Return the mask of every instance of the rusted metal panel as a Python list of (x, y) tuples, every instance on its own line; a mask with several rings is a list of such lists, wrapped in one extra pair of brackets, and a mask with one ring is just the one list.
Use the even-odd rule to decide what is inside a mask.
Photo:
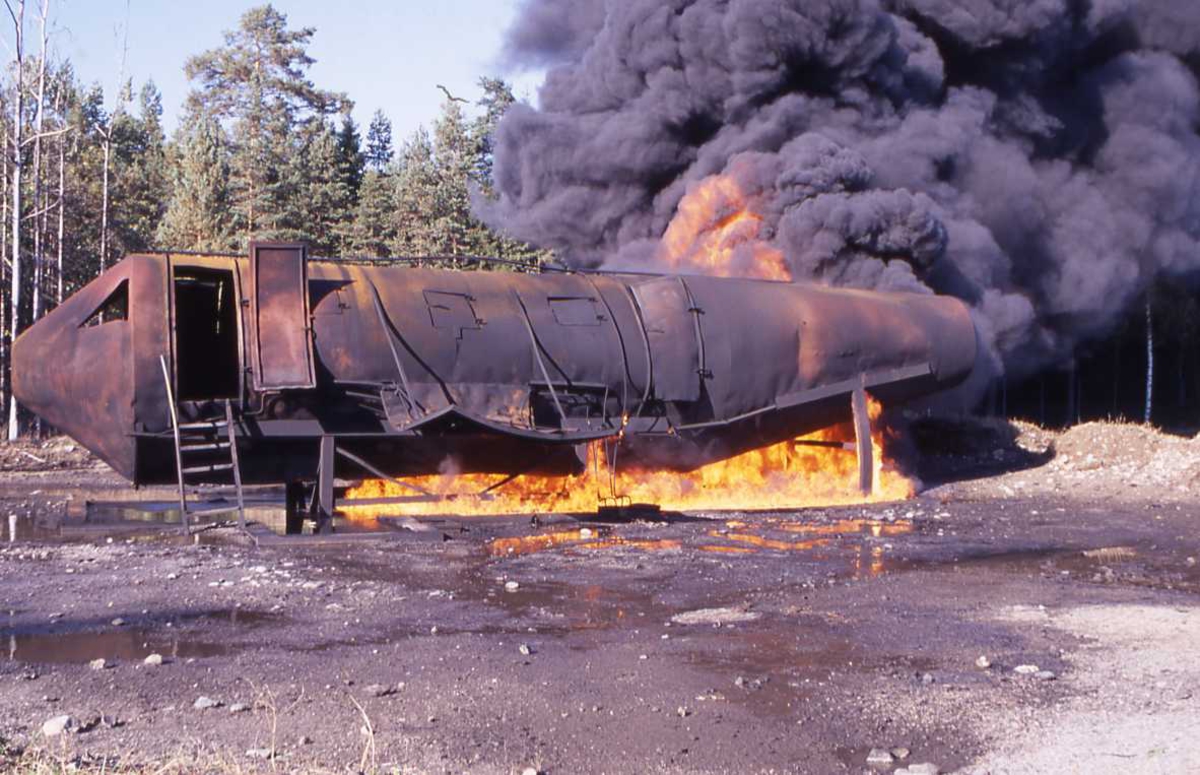
[(316, 382), (310, 321), (306, 249), (303, 245), (261, 244), (255, 243), (251, 247), (255, 333), (254, 350), (256, 357), (255, 385), (258, 390), (303, 389), (315, 387)]
[[(967, 308), (956, 300), (926, 295), (865, 293), (803, 284), (700, 277), (464, 272), (315, 261), (305, 266), (296, 246), (256, 245), (252, 258), (175, 256), (176, 269), (193, 266), (231, 272), (236, 285), (247, 277), (248, 306), (239, 306), (240, 347), (234, 367), (250, 362), (255, 374), (237, 404), (242, 471), (248, 483), (316, 477), (320, 438), (329, 437), (391, 477), (440, 471), (565, 472), (583, 465), (580, 442), (605, 437), (621, 445), (622, 462), (683, 470), (851, 419), (852, 396), (863, 389), (884, 400), (904, 400), (949, 387), (964, 379), (975, 364), (976, 336)], [(147, 378), (172, 341), (168, 257), (143, 255), (123, 262), (22, 335), (14, 352), (17, 397), (139, 482), (170, 481), (162, 432), (170, 427), (160, 379)], [(93, 334), (78, 326), (127, 279), (130, 321)], [(338, 466), (362, 473), (353, 460), (339, 455)], [(190, 410), (206, 411), (202, 394)]]
[(693, 402), (699, 399), (701, 382), (700, 345), (696, 330), (695, 316), (686, 286), (679, 277), (663, 277), (632, 284), (631, 290), (639, 308), (651, 352), (653, 392), (656, 398), (663, 401)]
[[(130, 317), (138, 314), (138, 295), (144, 290), (136, 261), (127, 258), (65, 301), (19, 337), (13, 347), (13, 389), (21, 403), (89, 449), (127, 479), (135, 478), (134, 403), (135, 398), (133, 329)], [(124, 296), (124, 311), (100, 315), (112, 299)]]

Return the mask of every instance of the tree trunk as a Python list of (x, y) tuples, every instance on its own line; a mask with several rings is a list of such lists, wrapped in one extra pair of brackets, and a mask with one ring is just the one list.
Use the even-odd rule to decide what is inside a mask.
[[(10, 381), (8, 347), (10, 340), (8, 327), (10, 319), (10, 301), (8, 293), (0, 292), (0, 410), (8, 406)], [(0, 246), (8, 245), (8, 228), (9, 222), (7, 218), (9, 171), (9, 164), (0, 164)], [(0, 264), (0, 291), (2, 291), (9, 278), (9, 261), (5, 258)], [(6, 119), (1, 125), (4, 131), (0, 135), (5, 152), (9, 138), (9, 126)], [(1, 254), (6, 248), (0, 247)]]
[(11, 311), (8, 348), (9, 360), (8, 364), (10, 393), (9, 400), (8, 437), (11, 442), (19, 437), (19, 413), (16, 398), (11, 392), (11, 343), (19, 333), (20, 322), (21, 268), (20, 252), (21, 242), (20, 236), (21, 228), (22, 194), (21, 190), (24, 92), (23, 73), (23, 34), (24, 0), (18, 0), (15, 10), (10, 6), (14, 29), (13, 63), (14, 69), (13, 124), (11, 130), (12, 153), (11, 202), (11, 290), (10, 297)]
[(112, 130), (112, 122), (111, 117), (104, 136), (103, 151), (102, 196), (101, 230), (100, 239), (100, 273), (104, 272), (107, 266), (108, 248), (109, 191)]
[(38, 66), (38, 82), (36, 96), (37, 103), (34, 123), (33, 152), (33, 173), (34, 248), (33, 252), (34, 276), (32, 291), (32, 319), (35, 323), (41, 317), (44, 255), (44, 231), (45, 219), (42, 213), (43, 186), (42, 175), (42, 157), (45, 98), (45, 87), (47, 44), (46, 28), (49, 4), (49, 0), (42, 0), (40, 11), (40, 39), (41, 45)]
[(66, 132), (59, 136), (58, 157), (58, 185), (56, 259), (57, 284), (55, 301), (56, 305), (61, 304), (64, 298), (64, 247), (65, 225), (65, 158)]

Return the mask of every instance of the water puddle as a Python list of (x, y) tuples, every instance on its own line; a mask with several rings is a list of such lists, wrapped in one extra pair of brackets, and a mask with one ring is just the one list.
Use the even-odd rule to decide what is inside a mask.
[[(17, 662), (49, 664), (80, 664), (103, 658), (113, 662), (141, 660), (154, 652), (172, 660), (226, 655), (239, 649), (232, 638), (220, 638), (220, 630), (252, 628), (281, 621), (283, 617), (269, 613), (232, 609), (227, 611), (199, 613), (121, 626), (106, 625), (103, 630), (82, 629), (89, 626), (65, 620), (45, 625), (0, 628), (0, 646), (6, 659)], [(203, 631), (197, 631), (199, 625), (207, 625)]]
[(697, 701), (723, 701), (743, 704), (756, 714), (791, 717), (803, 712), (806, 699), (839, 673), (866, 670), (859, 648), (852, 642), (818, 625), (803, 628), (803, 633), (785, 633), (773, 628), (738, 628), (731, 632), (723, 628), (720, 634), (711, 634), (711, 629), (686, 628), (677, 634), (695, 640), (716, 639), (709, 647), (692, 650), (686, 657), (688, 663), (711, 674), (715, 680), (708, 696), (697, 697)]
[(678, 550), (683, 546), (682, 541), (673, 539), (639, 539), (622, 537), (613, 533), (612, 528), (585, 528), (534, 534), (525, 536), (497, 538), (487, 542), (487, 553), (494, 557), (511, 557), (542, 552), (558, 548), (589, 551), (612, 549), (630, 549), (648, 552)]
[(515, 591), (507, 591), (501, 584), (483, 594), (486, 602), (504, 611), (507, 617), (514, 621), (533, 621), (537, 629), (571, 632), (607, 629), (644, 618), (655, 606), (653, 595), (599, 584), (578, 585), (555, 582), (541, 582), (530, 584), (523, 584)]

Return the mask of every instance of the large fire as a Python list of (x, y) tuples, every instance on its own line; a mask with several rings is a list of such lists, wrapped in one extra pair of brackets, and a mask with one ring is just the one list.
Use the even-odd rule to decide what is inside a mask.
[[(342, 511), (355, 520), (385, 515), (487, 515), (594, 512), (598, 506), (616, 503), (650, 503), (669, 510), (769, 510), (907, 499), (913, 495), (913, 482), (886, 465), (881, 434), (876, 430), (873, 439), (875, 471), (873, 492), (865, 496), (859, 489), (859, 474), (852, 426), (834, 426), (798, 439), (762, 448), (686, 473), (619, 468), (611, 472), (606, 444), (597, 442), (589, 450), (589, 464), (582, 475), (565, 477), (522, 476), (508, 482), (500, 475), (461, 474), (416, 477), (407, 481), (413, 488), (382, 480), (369, 480), (349, 492), (347, 498), (369, 500), (411, 496), (416, 487), (440, 498), (424, 501), (414, 499), (381, 507), (342, 505)], [(784, 255), (765, 241), (763, 219), (754, 209), (754, 202), (730, 176), (712, 176), (689, 189), (662, 239), (661, 258), (674, 269), (720, 276), (734, 276), (787, 281), (793, 279)], [(881, 406), (872, 399), (870, 411), (873, 422), (881, 412)]]
[[(505, 477), (498, 475), (466, 474), (413, 477), (406, 481), (443, 499), (434, 501), (357, 507), (343, 501), (340, 509), (353, 519), (368, 519), (383, 515), (487, 515), (594, 512), (598, 506), (615, 501), (657, 504), (664, 509), (682, 511), (767, 510), (901, 500), (913, 496), (913, 482), (887, 464), (881, 431), (873, 433), (875, 471), (873, 492), (866, 496), (860, 491), (856, 452), (828, 444), (848, 444), (854, 437), (851, 425), (836, 425), (802, 438), (751, 451), (686, 473), (618, 468), (611, 476), (603, 443), (591, 446), (588, 467), (581, 475), (564, 477), (522, 476), (498, 487)], [(369, 480), (347, 493), (347, 499), (377, 499), (413, 495), (413, 490), (385, 480)], [(871, 417), (877, 418), (882, 407), (872, 400)]]
[(681, 201), (661, 243), (660, 256), (674, 270), (689, 270), (709, 275), (788, 281), (793, 279), (783, 253), (764, 242), (763, 218), (754, 210), (753, 203), (733, 178), (725, 176), (712, 176), (692, 187)]

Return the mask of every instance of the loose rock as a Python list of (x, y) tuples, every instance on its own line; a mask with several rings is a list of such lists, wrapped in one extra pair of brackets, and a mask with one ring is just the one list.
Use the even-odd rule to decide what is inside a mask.
[(507, 581), (504, 586), (507, 592), (515, 592), (519, 590), (520, 584), (516, 581)]
[(893, 775), (940, 775), (941, 771), (937, 765), (930, 763), (919, 763), (895, 771)]
[(143, 659), (143, 664), (149, 666), (160, 666), (164, 664), (164, 659), (162, 655), (157, 653), (152, 653)]
[(249, 705), (242, 703), (235, 703), (229, 706), (228, 711), (229, 713), (234, 714), (248, 712), (250, 709)]
[(395, 688), (379, 684), (372, 684), (365, 687), (364, 691), (368, 696), (375, 697), (382, 697), (389, 696), (395, 693)]
[(990, 668), (992, 664), (990, 659), (986, 655), (981, 655), (976, 661), (975, 663), (978, 668), (986, 670)]
[(77, 725), (76, 721), (69, 715), (64, 714), (52, 717), (42, 724), (42, 734), (47, 737), (55, 737), (73, 731)]
[(882, 749), (875, 748), (870, 750), (865, 761), (869, 765), (880, 765), (885, 766), (890, 765), (894, 762), (894, 758), (889, 751)]
[(193, 702), (193, 708), (197, 710), (203, 710), (222, 707), (223, 703), (219, 700), (215, 700), (206, 696), (200, 696)]
[(1025, 675), (1034, 675), (1041, 671), (1037, 665), (1027, 664), (1023, 664), (1015, 667), (1013, 671), (1018, 674)]
[(89, 662), (89, 667), (93, 670), (104, 670), (111, 666), (103, 658), (99, 658)]
[(739, 623), (755, 621), (762, 617), (759, 613), (737, 608), (719, 608), (701, 609), (678, 614), (671, 618), (672, 623), (684, 625), (709, 624), (722, 625), (732, 623)]

